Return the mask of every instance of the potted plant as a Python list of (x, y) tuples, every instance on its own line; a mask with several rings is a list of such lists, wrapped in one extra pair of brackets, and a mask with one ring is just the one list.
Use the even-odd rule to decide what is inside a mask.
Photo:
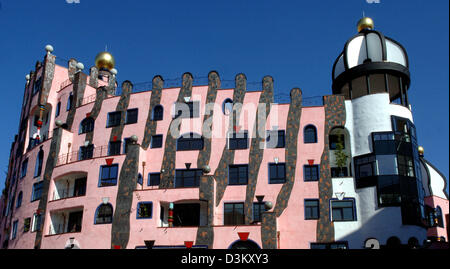
[(335, 153), (336, 161), (336, 165), (338, 166), (339, 170), (339, 177), (344, 177), (344, 168), (348, 167), (347, 166), (347, 161), (349, 156), (348, 156), (344, 150), (344, 145), (342, 140), (343, 136), (339, 135), (338, 138), (338, 140), (336, 144), (336, 149), (334, 153)]

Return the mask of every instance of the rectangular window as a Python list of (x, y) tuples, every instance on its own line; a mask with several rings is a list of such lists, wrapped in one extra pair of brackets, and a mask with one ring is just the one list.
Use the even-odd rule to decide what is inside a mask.
[(18, 224), (18, 220), (17, 220), (13, 222), (12, 232), (11, 239), (15, 239), (17, 235)]
[(148, 176), (148, 186), (159, 186), (160, 184), (160, 180), (161, 174), (159, 173), (149, 173)]
[(56, 107), (55, 116), (56, 117), (58, 117), (60, 114), (61, 106), (61, 102), (58, 102)]
[(228, 149), (232, 150), (241, 149), (247, 149), (248, 147), (248, 133), (247, 131), (243, 131), (245, 132), (235, 133), (229, 134), (228, 141)]
[(375, 173), (376, 161), (374, 156), (368, 156), (366, 157), (361, 157), (355, 158), (355, 162), (356, 178), (362, 178), (374, 176), (376, 175)]
[(40, 199), (42, 195), (43, 181), (40, 181), (40, 182), (33, 184), (32, 200), (31, 198), (31, 200), (32, 202)]
[(94, 145), (90, 144), (92, 145), (84, 146), (80, 147), (80, 149), (79, 160), (84, 160), (91, 159), (93, 158), (94, 146)]
[(125, 138), (124, 141), (124, 154), (127, 154), (128, 152), (129, 145), (133, 143), (132, 142), (130, 138)]
[(224, 206), (224, 225), (242, 225), (245, 223), (244, 218), (244, 203), (225, 203)]
[(173, 213), (173, 220), (174, 218), (173, 226), (176, 227), (196, 227), (200, 226), (200, 204), (198, 203), (183, 203), (181, 204), (174, 204)]
[(355, 215), (355, 211), (354, 200), (352, 199), (346, 199), (344, 200), (332, 200), (331, 203), (332, 217), (332, 221), (354, 221), (356, 220)]
[(304, 181), (318, 181), (319, 179), (319, 165), (304, 165)]
[(73, 95), (71, 92), (70, 95), (68, 98), (66, 109), (66, 111), (68, 111), (72, 108), (73, 104)]
[(330, 150), (335, 150), (337, 149), (337, 145), (339, 142), (343, 145), (343, 149), (345, 149), (345, 138), (343, 134), (337, 134), (333, 135), (330, 135), (329, 138), (329, 146)]
[(42, 76), (40, 77), (36, 80), (35, 81), (33, 92), (33, 95), (40, 91), (42, 88)]
[(411, 177), (415, 177), (414, 172), (414, 164), (413, 160), (410, 156), (398, 155), (398, 159), (397, 157), (398, 163), (398, 171), (399, 175), (404, 176)]
[(305, 219), (306, 220), (314, 220), (319, 219), (319, 200), (317, 199), (305, 199), (304, 203)]
[(115, 186), (117, 184), (118, 168), (118, 164), (114, 164), (110, 166), (105, 165), (100, 167), (100, 174), (99, 187), (111, 186)]
[(31, 222), (31, 218), (25, 218), (24, 221), (24, 227), (23, 231), (24, 233), (29, 231), (30, 229)]
[(163, 135), (154, 135), (153, 137), (152, 135), (151, 144), (151, 148), (161, 148), (163, 143)]
[(114, 111), (116, 112), (112, 112), (108, 113), (107, 128), (110, 127), (119, 126), (121, 121), (121, 111)]
[(24, 178), (25, 177), (27, 173), (28, 163), (28, 158), (26, 159), (22, 162), (21, 170), (21, 174), (20, 178)]
[(33, 219), (32, 232), (35, 232), (41, 229), (42, 219), (42, 214), (34, 214)]
[(175, 186), (176, 188), (185, 187), (197, 187), (199, 186), (200, 178), (202, 175), (202, 170), (200, 169), (179, 169), (181, 170), (176, 170), (175, 177)]
[(276, 130), (272, 131), (267, 131), (268, 135), (267, 136), (266, 143), (266, 147), (269, 148), (284, 148), (285, 146), (285, 130)]
[(265, 204), (266, 203), (253, 203), (253, 222), (261, 222), (262, 220), (262, 213), (266, 211)]
[(229, 180), (228, 184), (231, 185), (246, 185), (248, 181), (248, 165), (229, 165)]
[(276, 164), (269, 164), (269, 184), (277, 184), (284, 183), (286, 182), (286, 178), (285, 163), (280, 163)]
[(126, 115), (126, 120), (125, 124), (132, 124), (137, 123), (138, 119), (138, 110), (137, 108), (135, 109), (131, 109), (127, 110)]
[(152, 218), (152, 206), (153, 206), (152, 202), (139, 202), (137, 206), (137, 218), (140, 219), (148, 219)]
[(332, 167), (331, 170), (331, 175), (333, 178), (342, 177), (348, 177), (348, 171), (347, 167)]
[(120, 155), (121, 150), (121, 146), (122, 142), (120, 141), (112, 141), (108, 143), (110, 144), (109, 145), (108, 154), (110, 156), (116, 155)]
[(181, 103), (175, 103), (175, 118), (179, 117), (184, 118), (198, 118), (199, 116), (200, 109), (199, 108), (200, 102), (196, 101), (191, 101), (193, 102)]

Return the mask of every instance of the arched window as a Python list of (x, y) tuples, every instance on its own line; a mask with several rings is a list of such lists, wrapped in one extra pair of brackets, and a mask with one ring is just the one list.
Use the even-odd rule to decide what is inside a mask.
[(254, 242), (250, 240), (247, 240), (245, 241), (240, 240), (235, 242), (228, 248), (233, 249), (260, 249), (260, 247)]
[(158, 106), (155, 106), (153, 110), (153, 114), (152, 119), (155, 121), (159, 121), (163, 119), (163, 107), (160, 105), (156, 105)]
[(67, 104), (66, 111), (68, 111), (72, 108), (73, 104), (73, 93), (71, 92), (68, 98)]
[(315, 126), (313, 125), (309, 125), (304, 128), (304, 143), (317, 143), (317, 131)]
[(441, 209), (438, 205), (437, 208), (435, 210), (435, 221), (436, 225), (442, 228), (444, 227), (443, 222), (442, 210)]
[(93, 118), (92, 117), (88, 117), (88, 118), (83, 119), (80, 124), (79, 133), (80, 134), (91, 132), (94, 130), (94, 124), (95, 122)]
[(107, 203), (109, 204), (102, 204), (97, 208), (95, 216), (95, 220), (94, 224), (107, 224), (112, 223), (113, 212), (113, 208), (111, 204)]
[(232, 113), (233, 109), (233, 102), (230, 98), (226, 98), (228, 99), (225, 99), (222, 105), (222, 109), (224, 114), (226, 115), (230, 115)]
[(44, 150), (43, 152), (42, 148), (41, 148), (38, 154), (35, 165), (35, 170), (34, 177), (37, 177), (41, 175), (43, 162), (44, 154)]
[(183, 135), (178, 138), (177, 143), (177, 151), (198, 150), (204, 149), (203, 148), (204, 144), (203, 137), (197, 134), (193, 133), (188, 133)]
[(21, 191), (18, 195), (16, 204), (16, 208), (17, 208), (21, 207), (23, 196), (23, 192)]

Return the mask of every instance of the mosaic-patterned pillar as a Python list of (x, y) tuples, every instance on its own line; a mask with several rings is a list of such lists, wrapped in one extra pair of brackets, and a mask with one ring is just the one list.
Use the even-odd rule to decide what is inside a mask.
[(73, 86), (73, 96), (72, 105), (68, 113), (66, 121), (67, 126), (68, 130), (72, 130), (72, 126), (73, 122), (76, 112), (77, 107), (80, 105), (84, 97), (84, 93), (86, 88), (87, 79), (87, 75), (80, 71), (74, 75)]
[(126, 112), (128, 108), (130, 100), (130, 95), (132, 91), (133, 87), (132, 83), (129, 81), (125, 81), (122, 85), (122, 93), (118, 103), (116, 107), (116, 112), (120, 111), (121, 113), (121, 117), (120, 124), (117, 126), (112, 127), (112, 128), (109, 141), (121, 141), (122, 139), (122, 135), (124, 127), (126, 120)]
[(248, 182), (246, 192), (246, 198), (244, 206), (245, 220), (245, 224), (250, 224), (253, 220), (253, 204), (255, 192), (260, 166), (263, 158), (264, 146), (260, 146), (265, 143), (265, 129), (267, 118), (270, 112), (272, 101), (273, 103), (273, 78), (267, 75), (263, 80), (263, 91), (260, 97), (256, 117), (255, 124), (253, 130), (253, 138), (251, 139), (249, 159), (248, 170), (249, 175), (248, 178)]
[(210, 248), (212, 248), (214, 241), (214, 231), (213, 227), (214, 213), (214, 180), (213, 176), (206, 175), (201, 177), (199, 189), (199, 201), (207, 201), (207, 219), (208, 221), (207, 226), (201, 227), (198, 228), (197, 233), (195, 245), (206, 245)]
[(321, 159), (320, 168), (320, 176), (318, 185), (319, 189), (319, 205), (320, 217), (317, 224), (317, 242), (327, 243), (335, 241), (334, 234), (334, 225), (330, 218), (330, 209), (329, 202), (333, 195), (329, 152), (329, 142), (328, 135), (333, 128), (345, 126), (346, 117), (345, 108), (345, 101), (344, 96), (332, 95), (323, 97), (324, 102), (325, 114), (324, 149)]
[[(174, 186), (175, 167), (176, 155), (176, 142), (178, 137), (173, 137), (171, 131), (173, 129), (180, 131), (180, 120), (179, 116), (177, 119), (172, 119), (169, 129), (166, 136), (164, 155), (162, 163), (161, 174), (161, 178), (159, 188), (173, 188)], [(184, 73), (182, 79), (182, 86), (179, 93), (177, 100), (178, 103), (185, 103), (184, 97), (190, 97), (192, 93), (193, 78), (190, 73)]]
[[(99, 87), (101, 88), (96, 89), (96, 97), (94, 105), (89, 115), (94, 121), (96, 120), (101, 110), (102, 104), (107, 95), (104, 87)], [(92, 144), (94, 135), (95, 127), (91, 132), (87, 132), (85, 137), (85, 141), (89, 141), (89, 144)]]
[(97, 67), (95, 66), (94, 66), (90, 68), (90, 72), (89, 83), (88, 83), (91, 87), (96, 88), (98, 88), (98, 78), (99, 72)]
[(157, 122), (152, 119), (153, 115), (153, 111), (156, 106), (160, 104), (162, 94), (162, 90), (164, 86), (164, 79), (160, 76), (154, 76), (152, 83), (152, 90), (150, 99), (150, 103), (148, 113), (144, 134), (143, 140), (141, 146), (143, 149), (147, 150), (151, 142), (151, 138), (156, 134)]
[(262, 214), (261, 227), (261, 237), (262, 245), (263, 249), (277, 249), (277, 221), (276, 212), (263, 212)]
[(113, 249), (118, 245), (122, 249), (126, 248), (128, 244), (130, 233), (130, 215), (132, 210), (133, 192), (136, 188), (139, 165), (139, 158), (140, 144), (130, 144), (124, 161), (121, 168), (118, 181), (119, 183), (111, 231), (111, 248)]
[(53, 136), (51, 141), (50, 148), (45, 166), (41, 198), (39, 202), (38, 208), (38, 212), (43, 216), (41, 224), (41, 229), (36, 231), (35, 246), (36, 249), (40, 249), (43, 233), (44, 220), (46, 215), (46, 211), (48, 199), (48, 194), (50, 183), (52, 176), (54, 168), (55, 168), (60, 150), (62, 134), (63, 130), (60, 126), (59, 128), (54, 129)]
[[(228, 149), (227, 145), (225, 145), (218, 166), (215, 171), (214, 176), (216, 183), (216, 199), (215, 206), (219, 205), (223, 197), (225, 190), (227, 186), (228, 170), (228, 165), (233, 164), (234, 157), (235, 151)], [(233, 94), (233, 114), (229, 118), (229, 122), (228, 133), (234, 132), (234, 127), (239, 125), (239, 120), (242, 107), (243, 101), (245, 97), (246, 89), (246, 78), (244, 74), (238, 74), (235, 78), (235, 86)]]

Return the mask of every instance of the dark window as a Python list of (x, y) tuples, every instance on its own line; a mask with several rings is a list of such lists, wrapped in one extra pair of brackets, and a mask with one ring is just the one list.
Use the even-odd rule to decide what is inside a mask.
[(33, 91), (33, 95), (40, 91), (42, 88), (42, 76), (38, 78), (35, 82)]
[(151, 148), (161, 148), (163, 143), (163, 135), (154, 135), (153, 137), (152, 135), (151, 144)]
[(402, 176), (413, 177), (415, 177), (414, 172), (414, 164), (413, 159), (409, 156), (398, 155), (397, 157), (398, 161), (398, 174)]
[(319, 219), (319, 200), (317, 199), (307, 199), (304, 201), (305, 219), (306, 220), (312, 220)]
[(78, 212), (73, 212), (69, 213), (68, 221), (68, 225), (67, 230), (69, 233), (80, 232), (81, 232), (82, 220), (83, 215), (83, 211), (76, 211)]
[(113, 208), (111, 204), (102, 204), (97, 208), (96, 213), (95, 220), (94, 224), (107, 224), (112, 223), (113, 213)]
[(245, 223), (244, 218), (244, 203), (225, 203), (224, 206), (224, 225), (242, 225)]
[(21, 174), (20, 178), (22, 178), (26, 176), (28, 167), (28, 158), (26, 159), (22, 162), (21, 170)]
[(159, 173), (149, 173), (148, 178), (148, 186), (159, 186), (160, 182), (160, 180), (161, 174)]
[(92, 145), (84, 146), (80, 147), (80, 149), (79, 160), (83, 160), (92, 159), (93, 157), (94, 145), (90, 144)]
[(38, 154), (35, 165), (35, 170), (34, 177), (37, 177), (41, 175), (43, 162), (44, 155), (44, 151), (41, 149)]
[(198, 226), (200, 225), (200, 204), (196, 203), (186, 204), (182, 203), (184, 204), (174, 204), (173, 213), (174, 220), (173, 224), (175, 227)]
[(272, 163), (274, 164), (269, 164), (269, 184), (273, 184), (284, 183), (286, 182), (286, 178), (285, 163), (280, 163), (276, 164)]
[(127, 154), (128, 152), (129, 145), (132, 144), (132, 140), (129, 138), (125, 138), (124, 141), (124, 154)]
[(316, 127), (312, 125), (309, 125), (305, 127), (304, 132), (304, 143), (317, 143), (317, 132)]
[(55, 116), (56, 117), (58, 117), (60, 114), (61, 106), (61, 102), (58, 102), (56, 107)]
[(175, 186), (176, 188), (185, 187), (197, 187), (199, 186), (200, 178), (202, 175), (202, 170), (200, 169), (179, 169), (181, 170), (176, 170), (175, 177)]
[(33, 188), (31, 200), (32, 202), (40, 199), (42, 195), (43, 181), (39, 181), (41, 182), (35, 183), (33, 184)]
[(66, 110), (68, 111), (72, 108), (73, 104), (73, 95), (71, 92), (70, 95), (68, 98)]
[(195, 118), (199, 117), (199, 104), (201, 104), (197, 101), (193, 101), (195, 102), (179, 103), (177, 102), (175, 105), (175, 118), (179, 117), (184, 118)]
[(118, 168), (118, 164), (114, 164), (110, 166), (105, 165), (100, 167), (100, 174), (99, 187), (109, 186), (113, 186), (117, 184)]
[(230, 165), (229, 168), (229, 180), (228, 184), (231, 185), (246, 185), (248, 181), (248, 165)]
[(147, 219), (152, 218), (152, 206), (153, 206), (152, 202), (139, 202), (137, 206), (137, 218), (140, 219)]
[(114, 111), (116, 112), (112, 112), (108, 113), (108, 119), (106, 128), (107, 127), (112, 127), (120, 125), (121, 119), (121, 111)]
[(109, 156), (116, 155), (120, 155), (121, 150), (121, 146), (122, 142), (120, 141), (112, 141), (110, 142), (109, 143), (109, 147), (108, 154)]
[(318, 181), (319, 179), (319, 165), (304, 165), (304, 181)]
[(285, 146), (285, 131), (283, 130), (278, 130), (274, 131), (268, 131), (268, 135), (266, 141), (266, 147), (269, 148), (284, 148)]
[(262, 213), (266, 211), (265, 204), (266, 203), (253, 203), (253, 222), (261, 222), (262, 220)]
[(248, 147), (248, 134), (245, 130), (244, 132), (236, 133), (231, 133), (233, 134), (229, 135), (228, 142), (228, 149), (232, 150), (241, 149), (247, 149)]
[(19, 192), (19, 194), (17, 198), (16, 207), (17, 208), (21, 207), (22, 203), (23, 196), (23, 192), (21, 192), (23, 191)]
[(337, 145), (340, 143), (342, 144), (342, 149), (345, 149), (345, 136), (342, 134), (337, 134), (333, 135), (330, 135), (329, 138), (329, 149), (331, 150), (335, 150), (337, 149)]
[(33, 232), (40, 230), (41, 230), (42, 218), (42, 214), (34, 214), (33, 222), (32, 231)]
[(163, 115), (164, 111), (162, 106), (160, 105), (158, 105), (154, 107), (153, 112), (153, 116), (152, 118), (154, 121), (158, 121), (163, 120)]
[(356, 178), (363, 178), (368, 177), (375, 176), (375, 157), (373, 156), (368, 156), (364, 157), (361, 157), (355, 158), (355, 162)]
[(137, 123), (138, 119), (138, 110), (137, 108), (135, 109), (131, 109), (127, 110), (126, 115), (126, 119), (125, 124), (132, 124)]
[(137, 182), (138, 184), (143, 185), (143, 178), (141, 173), (139, 173), (137, 178)]
[(203, 137), (197, 134), (191, 133), (188, 134), (185, 134), (178, 138), (177, 143), (177, 151), (200, 150), (203, 150), (204, 142)]
[(444, 226), (442, 210), (438, 205), (437, 208), (435, 210), (435, 222), (438, 227), (444, 228)]
[(24, 221), (24, 227), (23, 231), (24, 233), (29, 231), (30, 229), (31, 222), (31, 218), (25, 218)]
[(348, 171), (347, 167), (332, 167), (331, 170), (331, 176), (334, 177), (348, 177)]
[(86, 192), (86, 186), (87, 178), (79, 178), (75, 180), (74, 188), (73, 192), (73, 196), (75, 197), (80, 196), (84, 196)]
[(18, 224), (18, 220), (17, 220), (13, 222), (12, 233), (11, 239), (15, 239), (17, 234)]
[(332, 214), (332, 221), (354, 221), (356, 220), (355, 216), (354, 207), (354, 200), (350, 200), (348, 199), (346, 200), (332, 200), (331, 202)]
[(81, 134), (91, 132), (94, 130), (94, 126), (95, 122), (93, 118), (89, 117), (84, 119), (83, 119), (80, 124), (79, 134)]

